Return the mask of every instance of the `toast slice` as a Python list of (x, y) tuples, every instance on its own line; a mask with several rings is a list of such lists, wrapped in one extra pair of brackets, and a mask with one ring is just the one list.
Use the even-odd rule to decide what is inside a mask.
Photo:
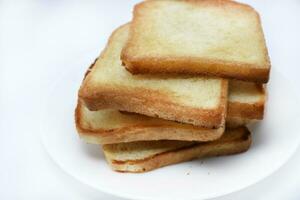
[[(78, 102), (75, 115), (77, 131), (82, 139), (89, 143), (100, 144), (105, 144), (137, 141), (156, 140), (172, 140), (195, 141), (210, 141), (218, 139), (224, 133), (224, 128), (211, 129), (198, 127), (194, 126), (156, 118), (149, 117), (142, 115), (130, 113), (125, 114), (113, 109), (107, 109), (96, 111), (89, 111), (82, 103)], [(236, 81), (229, 81), (229, 94), (228, 111), (226, 119), (226, 126), (231, 128), (236, 127), (243, 126), (249, 123), (263, 118), (265, 95), (265, 91), (262, 85), (248, 82)]]
[(133, 113), (125, 113), (112, 109), (107, 109), (96, 111), (91, 111), (79, 102), (76, 109), (75, 115), (77, 131), (82, 139), (89, 143), (98, 144), (107, 144), (129, 142), (135, 141), (158, 140), (173, 140), (196, 141), (210, 141), (215, 140), (221, 137), (224, 131), (224, 127), (213, 129), (199, 127), (188, 124), (184, 124), (163, 119), (150, 117)]
[(208, 128), (219, 128), (224, 126), (227, 103), (227, 97), (228, 81), (220, 78), (195, 77), (187, 76), (175, 77), (163, 75), (156, 76), (142, 75), (133, 75), (126, 70), (122, 65), (120, 58), (121, 51), (128, 38), (129, 28), (129, 23), (117, 29), (110, 38), (107, 46), (99, 58), (91, 67), (87, 74), (79, 91), (79, 98), (89, 109), (93, 111), (106, 108), (111, 108), (123, 111), (132, 112), (165, 119), (191, 124)]
[(108, 163), (113, 170), (123, 172), (144, 172), (159, 168), (164, 166), (182, 162), (197, 158), (217, 156), (240, 153), (248, 150), (251, 144), (251, 135), (249, 131), (246, 127), (241, 127), (236, 129), (226, 130), (224, 135), (218, 140), (210, 142), (202, 142), (202, 143), (182, 141), (167, 141), (163, 140), (159, 141), (144, 141), (127, 143), (111, 144), (103, 145), (103, 150)]
[(133, 19), (131, 27), (129, 40), (123, 50), (121, 57), (127, 69), (134, 74), (141, 73), (180, 73), (210, 75), (221, 77), (257, 82), (265, 83), (269, 80), (270, 62), (261, 25), (259, 14), (250, 6), (232, 1), (224, 0), (201, 0), (197, 1), (193, 0), (174, 1), (162, 0), (149, 0), (141, 3), (135, 6), (133, 14)]

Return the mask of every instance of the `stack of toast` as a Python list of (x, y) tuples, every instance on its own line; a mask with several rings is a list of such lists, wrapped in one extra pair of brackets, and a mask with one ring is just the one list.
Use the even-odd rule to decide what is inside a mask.
[(258, 13), (251, 6), (227, 0), (150, 0), (138, 4), (134, 8), (132, 21), (120, 27), (113, 32), (105, 48), (101, 54), (89, 68), (86, 73), (78, 94), (78, 102), (75, 113), (76, 127), (81, 138), (88, 143), (101, 145), (107, 161), (113, 170), (125, 172), (144, 172), (168, 165), (202, 157), (235, 154), (248, 150), (251, 144), (251, 134), (245, 125), (263, 120), (266, 97), (265, 83), (269, 80), (270, 63), (263, 33)]

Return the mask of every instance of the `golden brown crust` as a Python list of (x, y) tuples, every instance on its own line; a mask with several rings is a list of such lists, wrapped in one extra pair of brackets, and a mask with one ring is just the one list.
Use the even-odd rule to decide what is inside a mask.
[(82, 106), (79, 101), (78, 101), (77, 105), (75, 109), (75, 119), (74, 117), (75, 121), (75, 125), (78, 132), (79, 133), (85, 130), (83, 127), (82, 121), (83, 113), (82, 115), (82, 110), (81, 106)]
[[(158, 74), (162, 73), (183, 74), (195, 74), (207, 76), (211, 76), (218, 77), (248, 81), (262, 83), (267, 83), (269, 79), (269, 74), (270, 68), (261, 68), (260, 66), (244, 63), (237, 63), (227, 62), (219, 60), (210, 60), (202, 58), (200, 62), (198, 59), (189, 58), (189, 60), (182, 58), (160, 58), (159, 62), (156, 58), (149, 57), (137, 58), (131, 58), (124, 50), (121, 58), (127, 70), (134, 74)], [(185, 66), (189, 66), (188, 68)]]
[(253, 104), (242, 103), (236, 102), (229, 102), (228, 105), (228, 115), (236, 117), (247, 118), (251, 119), (255, 119), (259, 120), (263, 119), (264, 111), (264, 102), (261, 101)]
[[(133, 112), (149, 116), (162, 118), (164, 119), (182, 122), (208, 128), (218, 128), (224, 126), (225, 122), (227, 103), (228, 80), (222, 79), (221, 86), (221, 92), (222, 90), (220, 101), (218, 107), (210, 109), (195, 108), (181, 105), (173, 102), (166, 94), (156, 91), (140, 88), (131, 89), (124, 87), (116, 87), (114, 88), (110, 86), (95, 87), (93, 84), (89, 84), (90, 80), (90, 76), (87, 74), (78, 94), (80, 101), (83, 102), (86, 107), (93, 111), (106, 108), (114, 108), (123, 111)], [(107, 48), (110, 44), (116, 33), (126, 25), (123, 25), (114, 31), (111, 36), (104, 51), (100, 55), (99, 59), (101, 59), (105, 53)], [(93, 71), (93, 66), (90, 66), (89, 71)]]
[(179, 149), (158, 154), (154, 156), (147, 158), (139, 160), (120, 161), (116, 160), (112, 160), (107, 157), (107, 161), (113, 170), (123, 172), (132, 172), (136, 173), (149, 171), (155, 169), (165, 166), (186, 161), (201, 157), (206, 157), (226, 155), (234, 154), (243, 152), (248, 150), (251, 144), (251, 135), (248, 129), (244, 127), (239, 128), (243, 133), (242, 137), (222, 142), (215, 141), (215, 142), (202, 143)]
[(76, 127), (79, 134), (86, 142), (98, 144), (107, 144), (129, 142), (135, 141), (158, 140), (174, 140), (197, 141), (210, 141), (215, 140), (221, 137), (224, 131), (224, 127), (216, 129), (210, 129), (198, 127), (195, 127), (191, 125), (183, 124), (177, 123), (179, 124), (169, 123), (170, 124), (160, 123), (148, 125), (142, 123), (138, 125), (130, 125), (126, 127), (110, 129), (96, 129), (85, 127), (83, 124), (82, 106), (79, 102), (75, 110), (75, 117)]
[[(234, 61), (234, 62), (227, 61), (220, 59), (212, 59), (196, 57), (197, 58), (189, 57), (174, 57), (162, 56), (158, 57), (144, 56), (139, 56), (131, 55), (128, 50), (135, 42), (135, 33), (132, 27), (130, 30), (130, 36), (121, 54), (121, 58), (127, 70), (134, 74), (158, 74), (162, 73), (181, 74), (193, 74), (209, 76), (213, 76), (232, 79), (262, 83), (267, 83), (269, 79), (270, 67), (271, 66), (269, 57), (265, 42), (264, 35), (261, 28), (261, 22), (259, 14), (250, 6), (248, 5), (232, 1), (224, 0), (204, 0), (200, 1), (192, 0), (186, 0), (186, 2), (192, 3), (203, 6), (208, 5), (241, 7), (245, 10), (250, 10), (255, 12), (257, 20), (257, 31), (262, 35), (261, 42), (263, 44), (264, 52), (265, 62), (262, 66), (255, 64), (246, 63)], [(147, 6), (148, 2), (143, 2), (136, 5), (133, 12), (133, 19), (131, 23), (131, 27), (137, 26), (137, 20), (143, 13), (139, 13), (139, 8)]]

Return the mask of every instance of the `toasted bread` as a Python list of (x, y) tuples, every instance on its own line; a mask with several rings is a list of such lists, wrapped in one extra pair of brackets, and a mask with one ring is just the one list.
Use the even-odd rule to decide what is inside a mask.
[[(80, 101), (77, 106), (75, 114), (76, 122), (76, 126), (80, 137), (89, 143), (103, 144), (129, 142), (147, 140), (173, 140), (196, 141), (209, 141), (218, 139), (222, 135), (224, 128), (211, 129), (192, 126), (193, 125), (179, 123), (171, 121), (131, 113), (129, 114), (125, 114), (113, 109), (107, 109), (96, 111), (89, 111)], [(229, 86), (228, 111), (226, 119), (226, 127), (236, 127), (243, 126), (249, 123), (262, 119), (264, 111), (265, 92), (263, 86), (254, 83), (238, 81), (230, 81)]]
[(159, 141), (144, 141), (127, 143), (111, 144), (103, 145), (103, 150), (107, 161), (113, 170), (124, 172), (144, 172), (159, 168), (164, 166), (182, 162), (201, 157), (208, 157), (226, 155), (239, 153), (248, 150), (251, 144), (251, 135), (246, 127), (241, 127), (236, 129), (226, 130), (224, 135), (218, 140), (210, 142), (202, 142), (202, 143), (182, 141), (167, 141), (163, 140)]
[(133, 113), (121, 113), (119, 110), (107, 109), (96, 111), (90, 111), (85, 106), (80, 103), (78, 103), (75, 114), (76, 116), (76, 126), (80, 137), (89, 143), (100, 144), (107, 144), (137, 141), (156, 140), (174, 140), (197, 141), (209, 141), (219, 139), (224, 131), (224, 127), (213, 129), (199, 127), (188, 124), (184, 124), (172, 121), (150, 117)]
[(121, 51), (128, 38), (129, 28), (129, 24), (121, 27), (114, 32), (110, 38), (107, 46), (97, 61), (91, 67), (85, 78), (79, 92), (79, 98), (89, 109), (94, 111), (100, 109), (109, 108), (142, 114), (149, 116), (186, 123), (208, 128), (219, 128), (224, 126), (227, 103), (228, 80), (218, 78), (196, 77), (186, 76), (176, 77), (161, 75), (157, 76), (139, 75), (133, 75), (126, 70), (122, 65), (120, 58)]
[(151, 74), (154, 73), (177, 73), (209, 75), (227, 78), (234, 79), (265, 83), (269, 80), (270, 63), (260, 20), (259, 14), (250, 6), (232, 1), (224, 0), (198, 0), (200, 1), (191, 0), (179, 1), (157, 0), (141, 2), (134, 9), (129, 39), (122, 52), (121, 57), (123, 62), (128, 70), (134, 74), (143, 73)]

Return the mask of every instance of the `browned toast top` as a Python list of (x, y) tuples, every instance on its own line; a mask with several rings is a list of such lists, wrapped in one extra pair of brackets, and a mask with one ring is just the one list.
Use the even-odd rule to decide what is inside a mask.
[(177, 73), (210, 75), (236, 79), (260, 82), (267, 82), (269, 78), (270, 63), (259, 16), (259, 14), (250, 6), (232, 1), (224, 0), (202, 0), (196, 1), (190, 0), (180, 1), (155, 0), (142, 2), (134, 7), (133, 17), (129, 39), (122, 52), (122, 59), (127, 69), (133, 73)]

